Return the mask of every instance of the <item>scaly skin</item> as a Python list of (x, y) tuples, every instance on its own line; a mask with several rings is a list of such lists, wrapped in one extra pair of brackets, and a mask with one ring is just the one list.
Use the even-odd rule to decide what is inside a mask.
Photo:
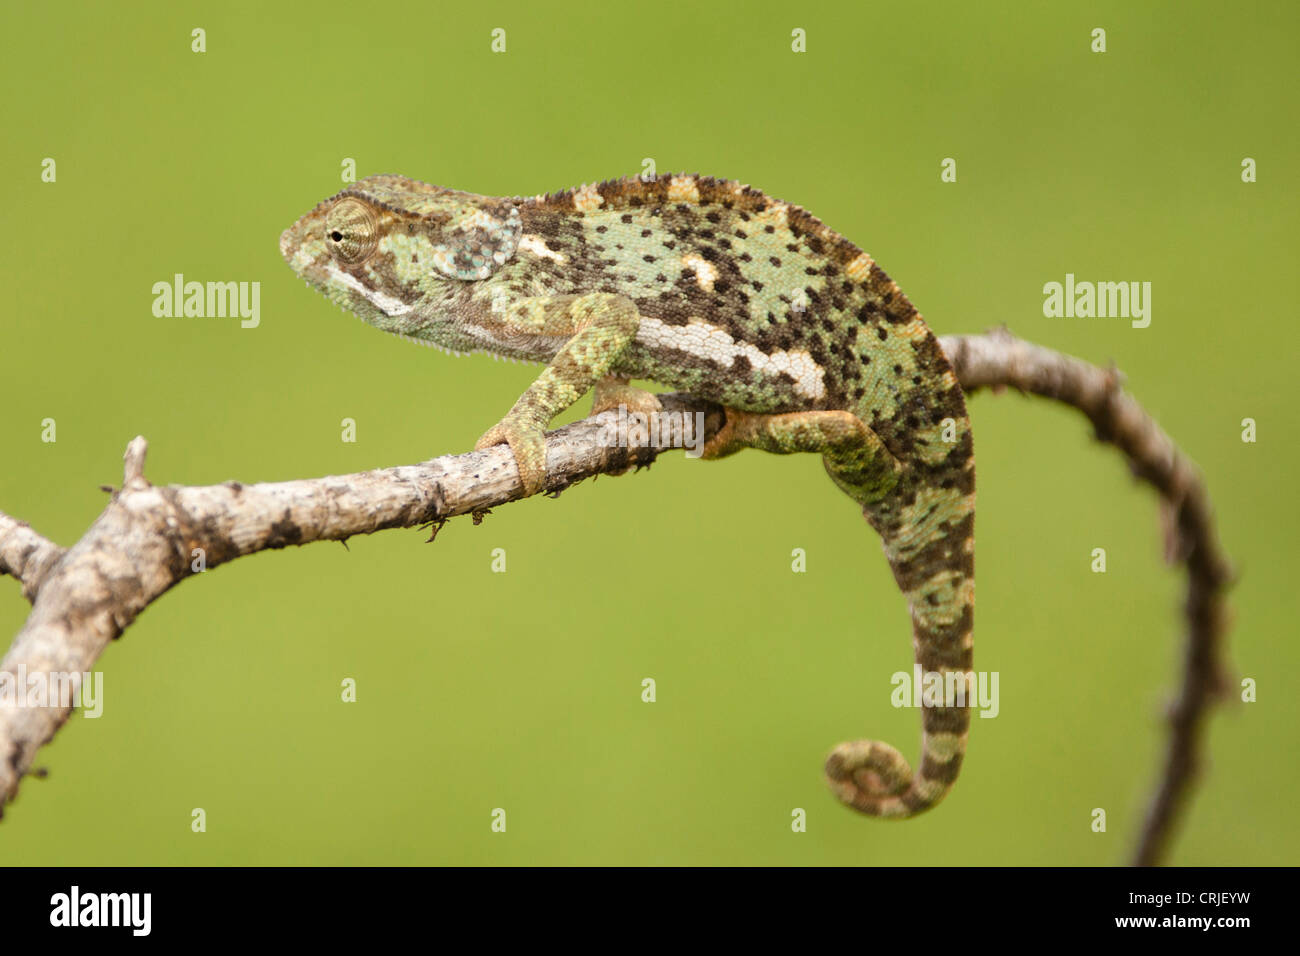
[[(659, 403), (626, 380), (649, 379), (727, 406), (727, 424), (705, 447), (705, 457), (721, 457), (747, 447), (776, 453), (819, 452), (834, 483), (859, 504), (877, 533), (912, 614), (915, 658), (925, 672), (955, 673), (972, 688), (974, 458), (963, 394), (933, 335), (894, 282), (862, 251), (805, 211), (735, 182), (679, 175), (614, 181), (527, 199), (484, 197), (392, 176), (371, 176), (320, 204), (281, 236), (281, 252), (295, 272), (337, 304), (380, 329), (454, 352), (475, 352), (548, 363), (536, 381), (476, 446), (509, 443), (527, 495), (546, 485), (543, 431), (551, 419), (594, 387), (596, 407), (653, 411)], [(951, 787), (963, 762), (972, 697), (961, 705), (924, 708), (921, 764), (915, 774), (896, 748), (872, 740), (840, 744), (826, 760), (827, 779), (840, 800), (871, 816), (907, 817), (934, 806)]]

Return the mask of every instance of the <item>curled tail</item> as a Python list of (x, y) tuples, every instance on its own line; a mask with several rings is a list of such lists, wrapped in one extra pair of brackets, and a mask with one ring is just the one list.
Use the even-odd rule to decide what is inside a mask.
[[(973, 494), (955, 494), (956, 488), (919, 490), (912, 504), (904, 507), (901, 527), (892, 531), (898, 515), (867, 509), (867, 517), (884, 535), (884, 550), (912, 614), (915, 661), (921, 675), (922, 701), (922, 732), (921, 762), (916, 773), (897, 749), (880, 741), (862, 740), (837, 745), (828, 758), (825, 767), (828, 783), (842, 802), (872, 816), (903, 818), (918, 814), (939, 803), (955, 783), (963, 760), (976, 686), (973, 670)], [(907, 520), (908, 511), (917, 521)]]
[(921, 699), (922, 731), (921, 762), (915, 771), (897, 749), (879, 741), (861, 740), (837, 745), (824, 766), (828, 782), (840, 800), (867, 815), (895, 818), (911, 817), (936, 805), (954, 785), (962, 764), (976, 688), (973, 656), (975, 467), (970, 428), (961, 388), (933, 337), (927, 334), (912, 352), (926, 374), (918, 380), (931, 384), (901, 395), (894, 415), (886, 418), (865, 406), (857, 413), (881, 436), (898, 461), (897, 483), (883, 494), (866, 494), (863, 479), (828, 456), (827, 469), (840, 486), (862, 504), (865, 517), (881, 536), (886, 556), (912, 616), (915, 663), (920, 672)]

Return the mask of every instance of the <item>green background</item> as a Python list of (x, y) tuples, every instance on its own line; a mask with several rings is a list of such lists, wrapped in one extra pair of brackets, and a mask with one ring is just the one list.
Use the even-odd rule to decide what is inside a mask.
[[(98, 515), (131, 436), (151, 441), (146, 473), (156, 483), (254, 482), (352, 472), (466, 450), (530, 382), (529, 367), (435, 354), (369, 329), (303, 287), (277, 253), (280, 230), (340, 187), (341, 162), (488, 194), (524, 195), (642, 171), (643, 164), (741, 179), (810, 210), (876, 256), (940, 333), (978, 332), (1003, 323), (1025, 338), (1125, 371), (1131, 390), (1206, 473), (1226, 549), (1238, 568), (1231, 649), (1238, 671), (1259, 681), (1259, 699), (1215, 715), (1207, 772), (1171, 859), (1178, 864), (1294, 863), (1297, 715), (1295, 423), (1297, 151), (1296, 4), (826, 4), (355, 4), (6, 5), (0, 37), (6, 97), (3, 139), (1, 509), (67, 545)], [(908, 618), (873, 534), (812, 458), (747, 454), (710, 464), (667, 455), (654, 469), (499, 509), (479, 527), (458, 518), (430, 546), (415, 529), (257, 555), (186, 582), (150, 608), (103, 657), (105, 716), (73, 719), (38, 757), (49, 779), (28, 778), (0, 827), (3, 863), (90, 864), (1112, 864), (1127, 859), (1165, 739), (1159, 712), (1175, 685), (1182, 575), (1162, 564), (1157, 502), (1073, 410), (1010, 394), (972, 398), (979, 472), (977, 668), (1001, 673), (1001, 715), (974, 723), (963, 778), (940, 810), (898, 825), (844, 811), (823, 788), (820, 762), (834, 742), (872, 736), (917, 754), (917, 712), (889, 707), (889, 674), (911, 668)], [(1080, 279), (1151, 281), (1154, 321), (1142, 331), (1119, 319), (1044, 319), (1042, 286), (1070, 272)], [(188, 279), (261, 282), (261, 323), (153, 317), (151, 286), (180, 272)], [(28, 612), (16, 583), (0, 581), (0, 626), (15, 634)], [(958, 159), (958, 183), (940, 183), (942, 158)], [(1089, 52), (1093, 27), (1107, 29), (1108, 52)], [(1094, 547), (1107, 549), (1108, 573), (1089, 571)], [(807, 833), (791, 833), (792, 808), (808, 810)], [(791, 573), (791, 549), (807, 550), (807, 574)], [(358, 681), (358, 703), (339, 702), (345, 677)], [(1108, 832), (1091, 832), (1092, 808), (1108, 810)], [(1245, 156), (1258, 160), (1258, 183), (1240, 181)], [(807, 53), (791, 53), (791, 29), (807, 30)], [(342, 418), (358, 421), (358, 442), (340, 441)], [(507, 809), (508, 832), (490, 832), (494, 807)], [(1258, 443), (1241, 442), (1244, 417), (1258, 421)], [(191, 53), (192, 28), (206, 29), (207, 53)], [(193, 807), (207, 810), (207, 832), (190, 832)], [(57, 443), (41, 443), (42, 419), (57, 420)], [(57, 160), (57, 182), (40, 181), (42, 158)], [(640, 701), (644, 677), (657, 680), (657, 703)], [(495, 27), (506, 29), (507, 53), (490, 52)], [(507, 573), (490, 571), (495, 548), (507, 551)]]

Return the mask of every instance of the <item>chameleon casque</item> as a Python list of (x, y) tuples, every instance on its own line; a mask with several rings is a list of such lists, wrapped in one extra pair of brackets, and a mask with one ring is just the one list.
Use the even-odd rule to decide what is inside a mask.
[[(741, 183), (691, 175), (627, 178), (529, 198), (486, 197), (389, 175), (369, 176), (315, 207), (281, 235), (280, 251), (295, 272), (332, 301), (379, 329), (457, 353), (483, 352), (547, 365), (507, 414), (477, 442), (477, 449), (508, 442), (527, 495), (541, 491), (546, 480), (543, 432), (550, 420), (594, 387), (594, 410), (656, 411), (658, 399), (628, 382), (646, 378), (725, 406), (726, 424), (704, 447), (703, 458), (718, 458), (749, 447), (775, 453), (819, 452), (834, 483), (858, 504), (876, 532), (911, 612), (916, 663), (972, 687), (974, 457), (963, 392), (935, 337), (895, 283), (864, 252), (805, 211)], [(953, 785), (964, 757), (972, 695), (955, 706), (924, 706), (922, 755), (915, 773), (897, 748), (865, 739), (836, 746), (826, 761), (826, 778), (841, 801), (871, 816), (912, 817), (938, 803)]]

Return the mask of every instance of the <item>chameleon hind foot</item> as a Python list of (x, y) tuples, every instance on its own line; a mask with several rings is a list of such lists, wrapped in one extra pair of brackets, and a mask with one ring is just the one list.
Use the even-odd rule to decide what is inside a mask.
[(835, 410), (811, 411), (773, 414), (753, 413), (727, 406), (724, 426), (706, 444), (701, 457), (708, 459), (724, 457), (746, 448), (754, 448), (775, 454), (852, 452), (862, 449), (878, 455), (883, 448), (867, 426), (852, 412)]
[(902, 799), (913, 783), (913, 774), (909, 764), (899, 751), (887, 744), (867, 739), (838, 744), (828, 757), (825, 766), (826, 779), (832, 790), (843, 803), (865, 814), (883, 817), (902, 817), (910, 815), (915, 811)]
[(748, 447), (775, 454), (820, 453), (833, 480), (847, 493), (861, 504), (869, 504), (880, 499), (896, 486), (902, 472), (901, 464), (862, 419), (849, 411), (825, 410), (772, 414), (753, 413), (727, 407), (725, 424), (704, 446), (701, 457), (708, 459), (724, 457)]

